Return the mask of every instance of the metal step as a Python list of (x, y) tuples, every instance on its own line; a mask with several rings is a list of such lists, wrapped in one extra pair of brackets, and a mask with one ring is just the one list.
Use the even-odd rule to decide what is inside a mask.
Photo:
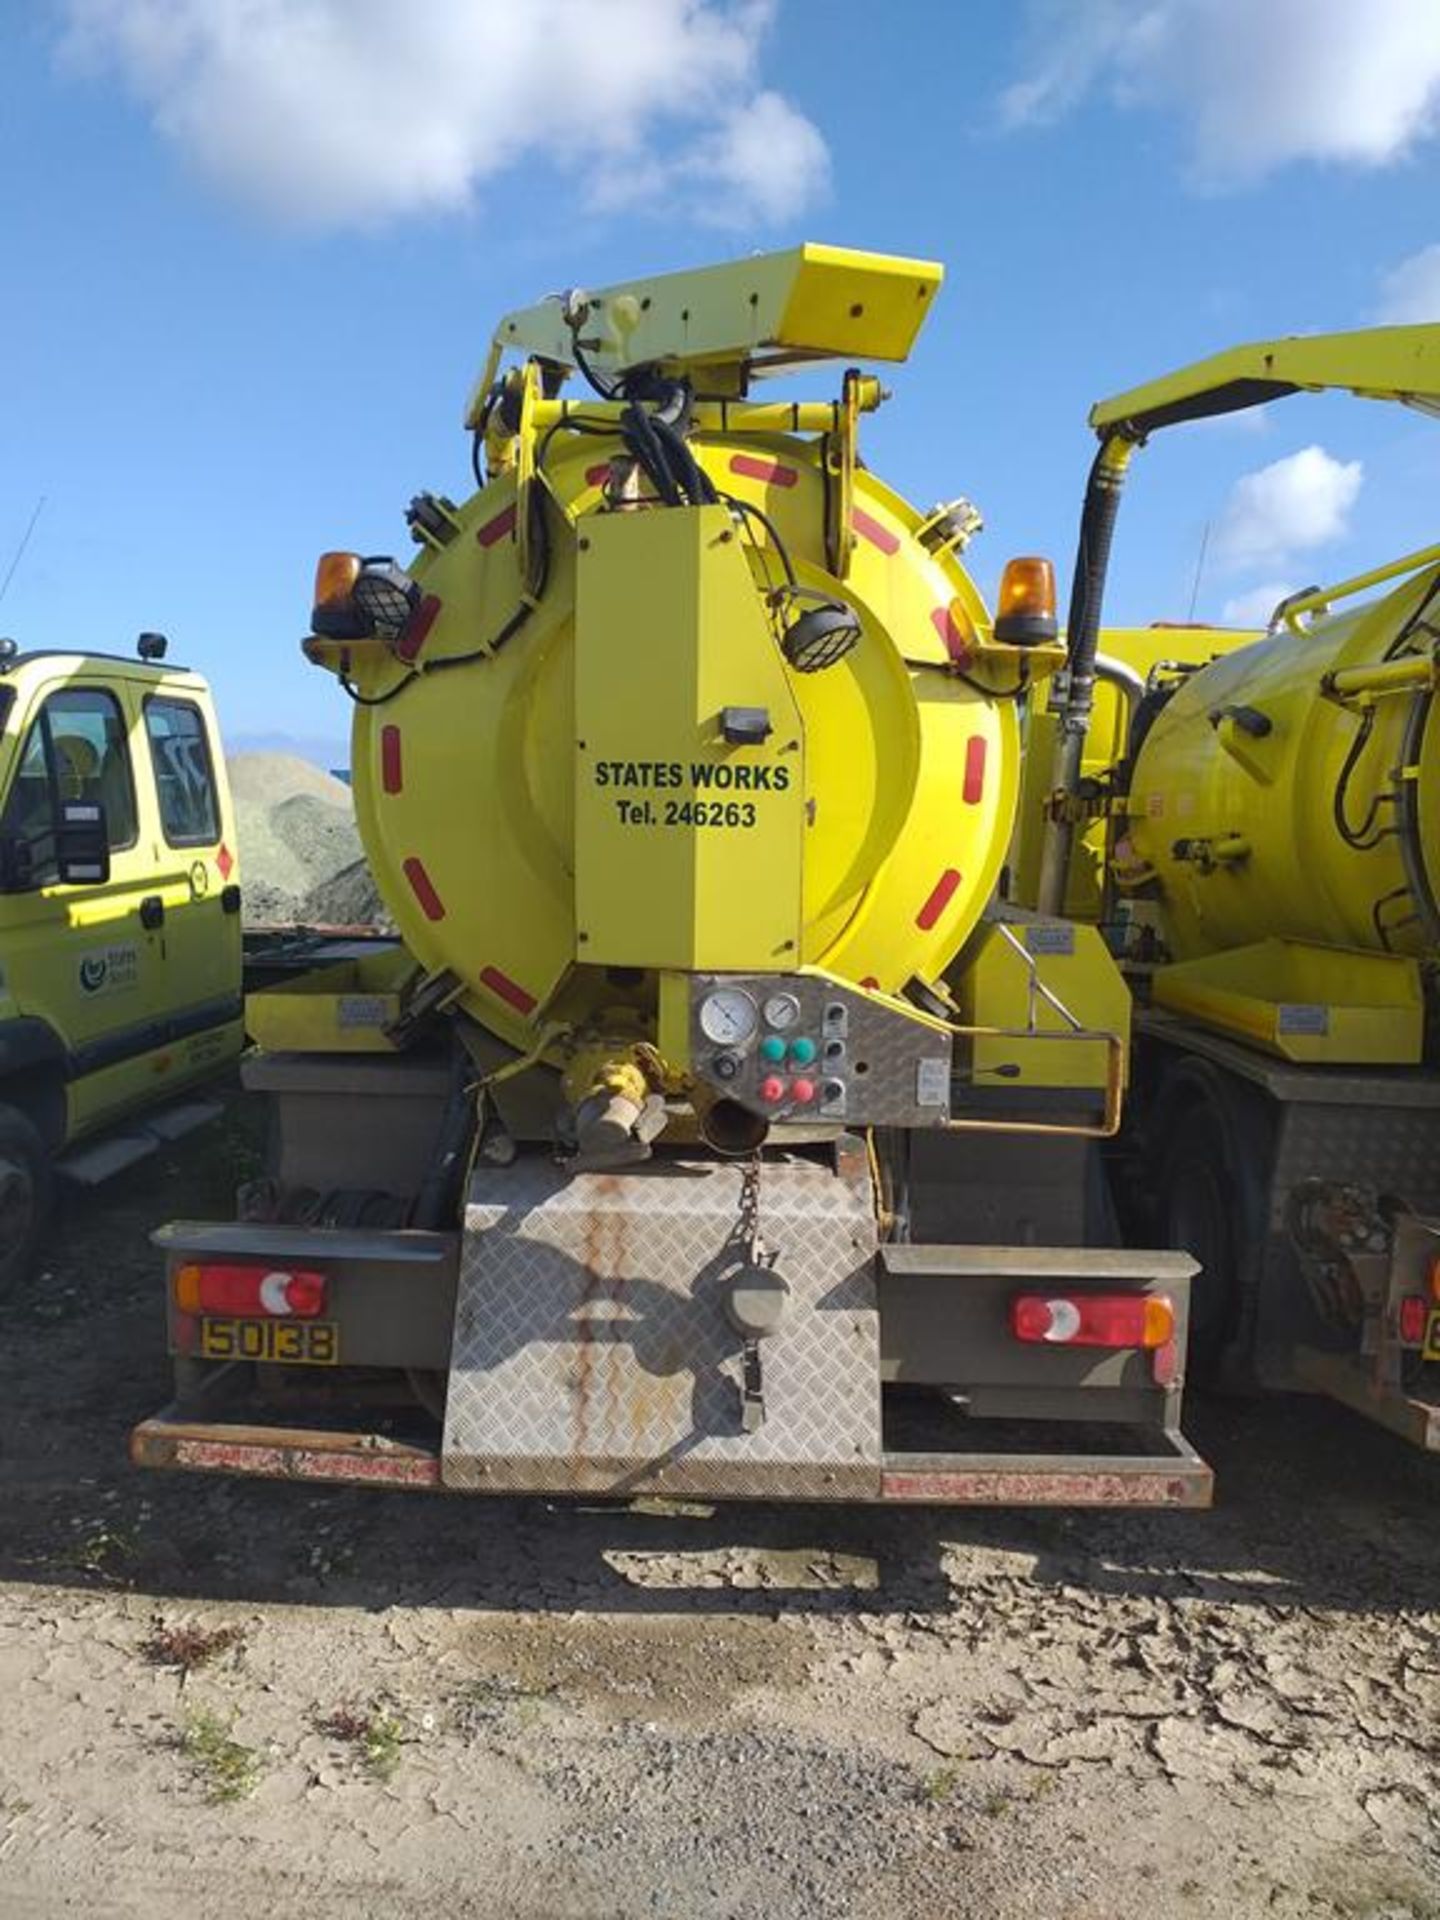
[(1177, 1282), (1193, 1277), (1200, 1269), (1189, 1254), (1173, 1251), (1067, 1247), (1025, 1247), (959, 1244), (921, 1245), (886, 1243), (877, 1250), (883, 1270), (896, 1276), (944, 1279), (978, 1277), (1058, 1283), (1065, 1280), (1126, 1283)]
[(219, 1117), (223, 1111), (222, 1103), (211, 1100), (182, 1101), (137, 1120), (128, 1121), (122, 1128), (80, 1145), (57, 1159), (54, 1171), (60, 1177), (86, 1187), (95, 1187), (157, 1152), (162, 1145), (171, 1143)]
[(138, 1128), (133, 1126), (126, 1130), (153, 1133), (166, 1142), (178, 1139), (219, 1118), (224, 1109), (221, 1102), (210, 1099), (197, 1099), (176, 1103), (146, 1117)]

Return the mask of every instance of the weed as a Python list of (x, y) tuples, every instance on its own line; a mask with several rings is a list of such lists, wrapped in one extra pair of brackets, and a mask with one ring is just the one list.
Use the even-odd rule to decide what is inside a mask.
[(456, 1728), (467, 1739), (476, 1739), (511, 1714), (522, 1724), (533, 1722), (538, 1716), (543, 1703), (553, 1695), (553, 1688), (533, 1688), (511, 1679), (496, 1676), (479, 1678), (466, 1683), (455, 1697), (451, 1708)]
[(959, 1781), (960, 1771), (958, 1767), (951, 1765), (942, 1767), (927, 1775), (922, 1784), (921, 1791), (925, 1800), (932, 1805), (938, 1805), (948, 1801)]
[[(113, 1584), (124, 1584), (130, 1564), (140, 1551), (138, 1537), (132, 1529), (103, 1521), (93, 1524), (70, 1544), (61, 1557), (65, 1564), (79, 1572), (88, 1574)], [(74, 1524), (77, 1530), (85, 1524), (77, 1520)]]
[(346, 1707), (337, 1708), (319, 1722), (320, 1730), (331, 1738), (353, 1746), (357, 1751), (362, 1765), (371, 1778), (382, 1784), (390, 1782), (398, 1768), (405, 1732), (403, 1723), (396, 1715), (378, 1706), (362, 1712)]
[(234, 1625), (212, 1628), (191, 1624), (168, 1626), (158, 1618), (153, 1623), (151, 1635), (142, 1647), (143, 1656), (153, 1665), (179, 1669), (183, 1677), (210, 1664), (221, 1655), (243, 1644), (243, 1629)]
[(257, 1783), (262, 1767), (257, 1752), (232, 1738), (230, 1723), (211, 1711), (198, 1709), (187, 1716), (180, 1738), (180, 1747), (205, 1786), (208, 1800), (218, 1804), (232, 1803), (247, 1796)]

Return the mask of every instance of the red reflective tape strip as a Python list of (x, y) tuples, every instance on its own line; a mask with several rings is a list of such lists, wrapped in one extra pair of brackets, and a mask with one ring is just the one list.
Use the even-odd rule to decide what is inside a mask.
[(524, 1015), (533, 1011), (537, 1003), (533, 996), (497, 968), (487, 965), (481, 972), (480, 981), (490, 992)]
[(293, 1480), (391, 1484), (412, 1487), (432, 1487), (440, 1485), (440, 1462), (437, 1456), (414, 1450), (388, 1452), (380, 1448), (370, 1452), (332, 1450), (328, 1448), (247, 1443), (167, 1434), (163, 1421), (149, 1421), (133, 1430), (130, 1456), (139, 1464), (195, 1471), (217, 1471)]
[(1120, 1473), (1085, 1470), (1078, 1466), (1038, 1472), (998, 1470), (882, 1470), (881, 1501), (960, 1505), (1011, 1506), (1030, 1505), (1128, 1507), (1207, 1506), (1211, 1499), (1212, 1476), (1209, 1469), (1199, 1465), (1184, 1472), (1135, 1470)]
[(423, 647), (442, 609), (442, 603), (436, 595), (425, 595), (398, 637), (395, 646), (397, 656), (407, 662), (414, 660)]
[(855, 531), (888, 556), (898, 552), (901, 544), (898, 536), (860, 508), (853, 508), (852, 513), (852, 525)]
[(785, 488), (796, 486), (799, 474), (795, 468), (744, 454), (732, 455), (729, 464), (733, 473)]
[(932, 622), (951, 659), (959, 665), (966, 665), (971, 657), (971, 647), (967, 635), (954, 618), (949, 608), (943, 606), (933, 609), (931, 617)]
[(402, 869), (422, 910), (431, 921), (439, 921), (445, 917), (445, 908), (421, 860), (412, 855), (404, 860)]
[(381, 771), (382, 789), (387, 794), (397, 794), (402, 790), (403, 782), (401, 735), (399, 727), (388, 723), (381, 730)]
[(497, 516), (480, 527), (476, 533), (476, 540), (483, 547), (487, 548), (513, 533), (516, 523), (516, 509), (513, 503)]
[(608, 461), (587, 468), (585, 472), (585, 480), (589, 486), (603, 486), (607, 484), (611, 476), (611, 465)]
[(962, 791), (962, 797), (965, 803), (975, 805), (983, 798), (987, 753), (987, 741), (984, 735), (972, 735), (967, 743)]
[(919, 928), (927, 931), (934, 927), (952, 898), (960, 884), (962, 876), (958, 870), (948, 868), (940, 877), (927, 900), (916, 917), (916, 923)]

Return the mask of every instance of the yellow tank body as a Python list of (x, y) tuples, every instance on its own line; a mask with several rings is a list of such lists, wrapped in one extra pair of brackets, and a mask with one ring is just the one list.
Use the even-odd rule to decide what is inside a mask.
[(1164, 946), (1179, 962), (1271, 939), (1426, 958), (1440, 946), (1435, 904), (1440, 881), (1440, 721), (1434, 712), (1434, 607), (1440, 595), (1440, 569), (1431, 563), (1376, 600), (1279, 629), (1186, 677), (1158, 714), (1140, 746), (1115, 847), (1116, 876), (1122, 888), (1157, 893)]
[[(774, 665), (791, 690), (804, 763), (786, 790), (710, 785), (728, 758), (684, 738), (679, 761), (658, 735), (649, 751), (590, 765), (588, 782), (604, 779), (616, 859), (629, 847), (637, 868), (612, 873), (611, 887), (646, 889), (645, 864), (666, 857), (665, 840), (698, 831), (677, 822), (684, 808), (736, 805), (740, 824), (698, 830), (732, 846), (739, 864), (716, 911), (732, 923), (746, 914), (747, 843), (777, 806), (798, 798), (803, 829), (803, 881), (798, 960), (894, 992), (913, 975), (937, 978), (976, 922), (994, 883), (1011, 826), (1020, 764), (1014, 706), (940, 676), (918, 683), (905, 658), (946, 659), (932, 616), (957, 602), (977, 628), (986, 615), (966, 577), (933, 561), (911, 536), (919, 516), (867, 474), (856, 487), (860, 522), (877, 530), (857, 551), (845, 594), (865, 618), (865, 641), (830, 673), (801, 676)], [(564, 561), (522, 643), (479, 666), (453, 673), (429, 671), (392, 707), (356, 708), (352, 760), (358, 818), (377, 881), (411, 950), (429, 968), (458, 974), (474, 1016), (516, 1042), (584, 960), (575, 900), (577, 753), (575, 578)], [(430, 662), (456, 657), (504, 622), (521, 589), (512, 537), (514, 482), (504, 476), (462, 510), (460, 536), (411, 570), (445, 608), (426, 642)], [(725, 490), (764, 506), (808, 583), (826, 579), (819, 551), (821, 473), (804, 446), (732, 440), (696, 449)], [(586, 518), (599, 512), (607, 443), (588, 438), (561, 446), (547, 468), (553, 490), (583, 539)], [(610, 964), (634, 964), (650, 928), (641, 922), (634, 952), (601, 951)], [(758, 603), (765, 587), (763, 554), (748, 555)], [(651, 698), (663, 698), (664, 661), (650, 661)], [(949, 873), (958, 880), (938, 911), (927, 906)], [(712, 955), (695, 963), (736, 966), (741, 958)], [(750, 888), (764, 883), (757, 856)]]
[[(487, 453), (487, 483), (442, 523), (407, 569), (421, 609), (399, 641), (311, 639), (309, 657), (340, 675), (355, 698), (352, 762), (356, 810), (372, 870), (408, 948), (428, 973), (454, 976), (458, 1006), (509, 1045), (563, 1064), (547, 1033), (592, 1028), (625, 1007), (655, 1030), (663, 970), (815, 971), (891, 997), (915, 980), (938, 983), (990, 901), (1012, 832), (1021, 767), (1015, 681), (1039, 681), (1063, 656), (1056, 645), (998, 646), (984, 602), (952, 549), (915, 509), (854, 457), (856, 416), (881, 402), (879, 383), (846, 373), (839, 401), (768, 402), (747, 398), (756, 360), (904, 356), (940, 278), (930, 264), (804, 247), (692, 281), (686, 307), (666, 280), (635, 284), (579, 306), (591, 353), (618, 367), (638, 325), (662, 355), (673, 326), (697, 347), (660, 364), (694, 379), (685, 443), (718, 502), (661, 509), (637, 482), (617, 399), (558, 398), (547, 355), (565, 346), (558, 302), (502, 321), (482, 392), (508, 346), (532, 352), (505, 390), (508, 419), (471, 404)], [(786, 627), (799, 611), (839, 603), (858, 619), (857, 643), (825, 671), (799, 671), (782, 651)], [(727, 738), (725, 714), (763, 710), (764, 739)]]

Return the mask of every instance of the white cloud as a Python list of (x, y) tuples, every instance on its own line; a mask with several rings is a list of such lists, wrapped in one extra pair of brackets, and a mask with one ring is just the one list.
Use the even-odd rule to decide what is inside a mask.
[(712, 179), (718, 189), (733, 189), (742, 204), (754, 206), (764, 220), (780, 224), (822, 194), (828, 179), (828, 151), (816, 128), (776, 92), (766, 91), (731, 112), (695, 159), (695, 171)]
[(1313, 549), (1342, 537), (1347, 531), (1347, 517), (1358, 496), (1363, 480), (1362, 462), (1339, 462), (1316, 444), (1242, 477), (1233, 487), (1220, 522), (1215, 545), (1220, 560), (1232, 567), (1276, 565), (1291, 555)]
[(829, 159), (819, 131), (786, 100), (758, 84), (759, 55), (776, 0), (412, 0), (404, 8), (392, 0), (64, 0), (64, 55), (94, 71), (118, 71), (162, 134), (211, 180), (264, 212), (301, 224), (351, 226), (464, 208), (483, 185), (512, 168), (559, 169), (597, 201), (667, 201), (731, 225), (788, 220), (825, 189)]
[(684, 196), (701, 224), (725, 228), (757, 221), (780, 225), (823, 196), (829, 177), (829, 153), (819, 131), (778, 93), (766, 91), (730, 109), (696, 138), (689, 150), (666, 162), (653, 157), (641, 165), (625, 156), (594, 174), (587, 184), (591, 203), (609, 210), (654, 206)]
[(1374, 318), (1382, 324), (1398, 324), (1440, 322), (1440, 243), (1425, 248), (1402, 261), (1382, 278), (1380, 303)]
[(1265, 628), (1279, 603), (1297, 590), (1294, 586), (1270, 581), (1229, 598), (1223, 605), (1221, 619), (1223, 624), (1245, 628)]
[(1209, 187), (1244, 184), (1294, 161), (1310, 161), (1377, 167), (1393, 163), (1440, 130), (1440, 4), (1435, 0), (1193, 0), (1030, 0), (1031, 68), (1001, 99), (1002, 119), (1013, 126), (1054, 121), (1098, 89), (1126, 108), (1144, 108), (1176, 118), (1185, 126), (1195, 177)]

